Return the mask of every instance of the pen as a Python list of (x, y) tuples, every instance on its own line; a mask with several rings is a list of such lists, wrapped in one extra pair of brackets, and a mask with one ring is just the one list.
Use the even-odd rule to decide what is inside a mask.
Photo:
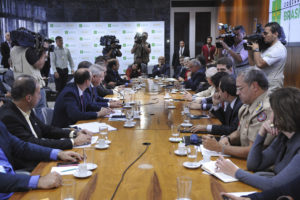
[(76, 170), (78, 168), (74, 168), (70, 169), (61, 171), (62, 172), (66, 172)]

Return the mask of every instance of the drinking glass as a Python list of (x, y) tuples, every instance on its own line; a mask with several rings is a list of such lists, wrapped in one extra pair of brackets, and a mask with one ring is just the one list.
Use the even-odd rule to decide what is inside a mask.
[(177, 177), (177, 200), (190, 200), (190, 196), (192, 187), (192, 179), (188, 177), (183, 177), (183, 176), (181, 177)]
[(195, 166), (197, 163), (197, 158), (198, 150), (196, 146), (191, 146), (187, 148), (189, 149), (188, 150), (187, 154), (188, 152), (188, 157), (190, 161), (191, 165), (191, 166)]
[(61, 192), (61, 200), (75, 200), (75, 190), (76, 182), (72, 179), (63, 179), (62, 183)]

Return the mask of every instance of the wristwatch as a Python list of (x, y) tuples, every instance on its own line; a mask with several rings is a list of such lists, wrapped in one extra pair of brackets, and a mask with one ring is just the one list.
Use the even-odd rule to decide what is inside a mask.
[(260, 48), (257, 48), (252, 51), (256, 52), (260, 52), (259, 49)]

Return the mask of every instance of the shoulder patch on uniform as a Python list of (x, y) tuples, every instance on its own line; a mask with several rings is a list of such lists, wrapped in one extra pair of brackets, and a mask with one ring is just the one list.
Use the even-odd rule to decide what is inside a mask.
[(266, 120), (267, 118), (267, 114), (264, 112), (260, 113), (257, 117), (257, 120), (260, 122), (262, 122)]
[(259, 102), (258, 103), (256, 108), (255, 109), (257, 114), (261, 109), (262, 111), (263, 106), (263, 102), (261, 101)]

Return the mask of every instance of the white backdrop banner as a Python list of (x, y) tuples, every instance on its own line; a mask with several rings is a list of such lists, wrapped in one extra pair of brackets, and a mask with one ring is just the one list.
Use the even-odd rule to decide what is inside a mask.
[(54, 40), (56, 36), (62, 36), (64, 41), (64, 46), (70, 50), (75, 65), (75, 69), (77, 69), (77, 65), (82, 61), (89, 61), (94, 63), (96, 57), (103, 54), (102, 53), (103, 46), (100, 46), (100, 37), (106, 35), (115, 35), (120, 42), (122, 55), (122, 57), (116, 57), (119, 59), (120, 65), (119, 73), (124, 73), (128, 66), (133, 63), (134, 56), (130, 53), (134, 43), (134, 37), (137, 32), (148, 32), (148, 38), (147, 42), (151, 44), (151, 48), (150, 61), (147, 65), (152, 65), (157, 64), (157, 60), (159, 56), (164, 56), (164, 31), (164, 21), (149, 21), (147, 22), (48, 22), (48, 37)]

